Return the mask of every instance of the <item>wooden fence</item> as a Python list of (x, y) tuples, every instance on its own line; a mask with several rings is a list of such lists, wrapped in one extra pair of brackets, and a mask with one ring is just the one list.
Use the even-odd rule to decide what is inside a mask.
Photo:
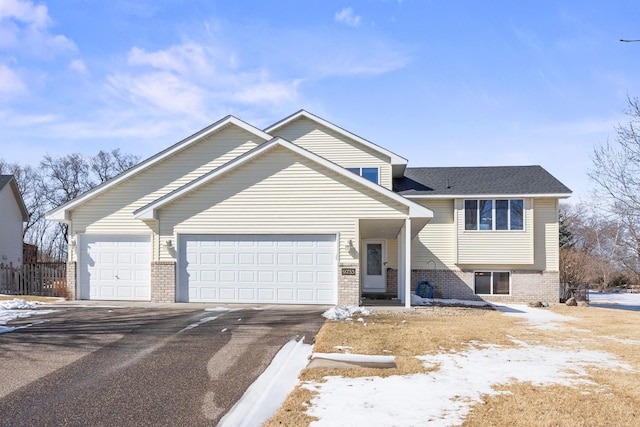
[(43, 263), (26, 263), (19, 267), (15, 267), (11, 264), (0, 264), (0, 294), (19, 295), (63, 296), (66, 294), (66, 263), (62, 262), (47, 262)]

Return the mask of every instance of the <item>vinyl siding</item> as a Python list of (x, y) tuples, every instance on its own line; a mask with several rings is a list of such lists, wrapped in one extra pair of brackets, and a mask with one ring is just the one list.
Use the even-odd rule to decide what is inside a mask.
[(13, 191), (10, 184), (6, 184), (0, 191), (0, 263), (5, 264), (12, 263), (15, 265), (22, 265), (22, 260), (23, 242), (22, 233), (23, 229), (22, 214)]
[[(357, 245), (358, 239), (357, 231), (359, 218), (405, 218), (408, 212), (405, 206), (318, 165), (280, 146), (176, 200), (159, 211), (160, 241), (174, 239), (180, 234), (331, 234), (339, 236), (340, 262), (352, 262), (358, 258), (344, 249), (350, 239)], [(173, 259), (164, 251), (160, 254), (163, 259)]]
[[(455, 232), (454, 209), (454, 200), (414, 200), (418, 203), (433, 211), (433, 217), (430, 221), (418, 234), (412, 241), (412, 269), (457, 269), (455, 262)], [(387, 240), (387, 251), (388, 267), (397, 269), (398, 257), (398, 245), (397, 240)]]
[(73, 233), (104, 234), (147, 234), (151, 231), (149, 226), (134, 217), (133, 212), (160, 197), (257, 146), (262, 141), (250, 133), (233, 126), (229, 126), (186, 148), (161, 162), (146, 169), (116, 186), (105, 191), (72, 211)]
[(535, 199), (534, 204), (535, 240), (535, 268), (539, 270), (554, 271), (559, 271), (559, 234), (558, 211), (558, 199)]
[(457, 234), (457, 265), (501, 265), (510, 264), (531, 266), (534, 262), (534, 219), (533, 208), (531, 199), (525, 199), (525, 231), (468, 231), (464, 229), (464, 213), (463, 200), (456, 199), (455, 204), (456, 208)]
[(434, 262), (436, 269), (455, 269), (455, 237), (454, 204), (454, 200), (431, 200), (423, 202), (418, 202), (434, 212), (434, 216), (430, 222), (421, 230), (416, 239), (413, 240), (412, 249), (412, 269), (421, 269), (434, 268)]
[(380, 184), (386, 188), (391, 189), (392, 180), (390, 158), (339, 134), (306, 118), (301, 118), (294, 121), (277, 131), (277, 135), (298, 145), (343, 167), (380, 167)]

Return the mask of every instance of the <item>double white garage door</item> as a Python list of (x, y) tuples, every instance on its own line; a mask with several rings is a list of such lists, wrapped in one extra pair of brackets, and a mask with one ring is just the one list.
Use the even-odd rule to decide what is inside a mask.
[[(336, 240), (334, 235), (183, 235), (179, 237), (177, 268), (177, 297), (178, 301), (204, 302), (334, 304), (336, 297)], [(79, 242), (79, 269), (80, 299), (128, 300), (150, 300), (150, 269), (151, 249), (150, 236), (94, 236), (84, 235)]]
[(336, 244), (335, 235), (184, 235), (179, 238), (178, 297), (179, 301), (210, 302), (331, 304), (335, 303), (336, 275)]

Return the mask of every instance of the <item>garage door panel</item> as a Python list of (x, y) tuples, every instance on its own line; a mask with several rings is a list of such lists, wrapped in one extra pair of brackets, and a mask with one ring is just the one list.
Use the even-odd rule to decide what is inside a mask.
[(220, 270), (219, 273), (219, 278), (221, 283), (236, 283), (236, 271), (232, 270)]
[(221, 287), (219, 291), (220, 300), (225, 301), (236, 301), (237, 299), (236, 294), (236, 290), (235, 288), (227, 287)]
[[(178, 294), (180, 300), (207, 302), (244, 302), (305, 303), (330, 304), (335, 303), (337, 274), (336, 249), (335, 235), (184, 235), (179, 237)], [(215, 271), (218, 280), (216, 282), (204, 280), (204, 271)], [(216, 263), (205, 264), (206, 259), (216, 259)], [(210, 293), (204, 289), (215, 289)]]
[(294, 290), (291, 288), (280, 288), (277, 290), (278, 300), (279, 301), (290, 302), (294, 302)]
[(292, 283), (294, 278), (294, 276), (293, 272), (289, 271), (278, 271), (277, 274), (277, 278), (278, 282), (283, 283)]
[(78, 260), (79, 266), (80, 298), (85, 299), (142, 300), (150, 300), (150, 257), (151, 251), (150, 236), (84, 235), (80, 235), (79, 239)]
[(310, 302), (314, 300), (314, 295), (315, 293), (313, 289), (298, 289), (297, 292), (297, 297), (298, 301), (303, 302)]

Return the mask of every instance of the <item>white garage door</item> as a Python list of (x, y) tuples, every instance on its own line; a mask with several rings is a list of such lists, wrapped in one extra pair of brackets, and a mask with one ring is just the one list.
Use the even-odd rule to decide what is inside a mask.
[(80, 294), (80, 299), (117, 300), (150, 300), (150, 259), (151, 253), (150, 236), (117, 236), (95, 235), (83, 235), (79, 237), (78, 251), (78, 259)]
[(182, 235), (179, 240), (179, 292), (178, 297), (179, 301), (208, 302), (307, 304), (334, 304), (336, 299), (336, 240), (334, 235)]

